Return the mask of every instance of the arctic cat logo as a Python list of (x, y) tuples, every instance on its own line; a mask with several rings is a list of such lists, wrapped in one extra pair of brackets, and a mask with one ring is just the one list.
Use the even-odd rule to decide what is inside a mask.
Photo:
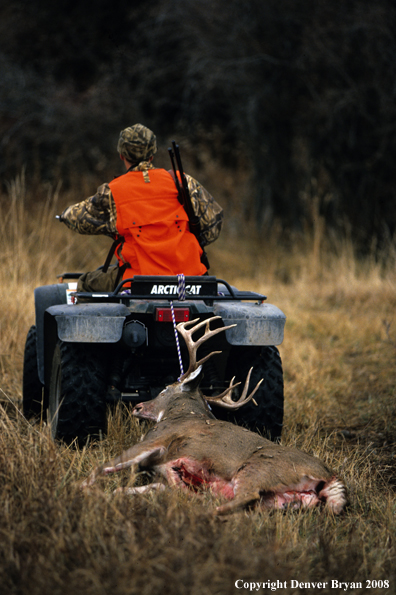
[[(168, 285), (154, 284), (149, 294), (164, 295), (178, 295), (178, 285)], [(195, 295), (199, 295), (202, 285), (186, 285), (186, 293)]]

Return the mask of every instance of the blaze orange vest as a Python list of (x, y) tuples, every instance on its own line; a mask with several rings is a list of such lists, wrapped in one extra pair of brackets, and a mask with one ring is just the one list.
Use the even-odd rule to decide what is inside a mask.
[(117, 215), (117, 232), (126, 240), (116, 255), (120, 265), (129, 264), (123, 276), (124, 279), (136, 275), (203, 275), (207, 269), (200, 261), (202, 250), (196, 238), (189, 230), (188, 216), (179, 201), (175, 184), (170, 174), (165, 169), (150, 169), (146, 172), (138, 171), (131, 171), (115, 179), (109, 184), (116, 207)]

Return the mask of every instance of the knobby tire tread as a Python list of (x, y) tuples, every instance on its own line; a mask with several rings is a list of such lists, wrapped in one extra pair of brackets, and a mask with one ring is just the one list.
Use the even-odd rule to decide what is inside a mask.
[(279, 351), (274, 345), (260, 348), (245, 348), (241, 347), (235, 348), (229, 359), (227, 377), (236, 376), (236, 381), (243, 381), (239, 391), (243, 390), (244, 382), (250, 368), (253, 367), (248, 394), (253, 390), (259, 380), (265, 378), (254, 397), (257, 406), (251, 401), (238, 410), (230, 412), (216, 408), (215, 416), (246, 427), (251, 430), (258, 432), (276, 442), (280, 439), (283, 425), (284, 401), (283, 370)]
[(88, 344), (65, 343), (59, 342), (55, 351), (51, 381), (50, 394), (50, 403), (54, 398), (54, 378), (60, 366), (61, 383), (59, 411), (56, 430), (56, 438), (61, 439), (68, 443), (76, 439), (79, 445), (83, 445), (89, 437), (96, 438), (106, 433), (106, 368), (104, 354), (100, 346)]

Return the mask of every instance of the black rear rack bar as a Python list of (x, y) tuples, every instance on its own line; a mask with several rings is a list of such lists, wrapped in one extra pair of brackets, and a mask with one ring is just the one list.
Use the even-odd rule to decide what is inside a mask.
[[(145, 299), (156, 300), (178, 300), (178, 278), (174, 276), (135, 276), (134, 278), (122, 280), (113, 292), (77, 292), (73, 294), (78, 298), (90, 298), (102, 301)], [(267, 297), (259, 293), (248, 291), (240, 291), (232, 287), (227, 281), (211, 276), (193, 276), (185, 278), (185, 301), (193, 300), (238, 301), (265, 301)], [(130, 287), (123, 289), (127, 283)]]

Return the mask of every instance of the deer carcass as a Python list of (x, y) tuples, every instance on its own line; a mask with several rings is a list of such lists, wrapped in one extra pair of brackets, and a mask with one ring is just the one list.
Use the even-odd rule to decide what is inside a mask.
[[(224, 393), (214, 397), (204, 397), (199, 388), (202, 366), (204, 362), (216, 352), (211, 353), (197, 362), (197, 349), (206, 340), (229, 327), (222, 327), (211, 331), (209, 325), (213, 318), (186, 329), (197, 321), (179, 323), (177, 327), (186, 342), (190, 358), (188, 371), (175, 383), (166, 387), (155, 399), (137, 405), (132, 412), (136, 417), (154, 420), (157, 424), (147, 432), (142, 441), (107, 463), (95, 469), (83, 484), (83, 488), (92, 485), (99, 475), (115, 472), (128, 467), (153, 470), (163, 476), (169, 485), (197, 491), (206, 488), (228, 501), (216, 508), (216, 513), (222, 515), (258, 504), (264, 508), (311, 507), (322, 504), (336, 514), (342, 511), (346, 503), (346, 490), (344, 485), (319, 459), (296, 449), (275, 444), (256, 433), (230, 423), (217, 420), (211, 412), (208, 403), (213, 402), (226, 408), (237, 408), (252, 399), (259, 385), (247, 396), (250, 373), (239, 401), (233, 401), (231, 395), (235, 385), (233, 379)], [(120, 488), (131, 493), (165, 486), (157, 483), (139, 488)], [(205, 334), (194, 342), (192, 334), (206, 324)]]

